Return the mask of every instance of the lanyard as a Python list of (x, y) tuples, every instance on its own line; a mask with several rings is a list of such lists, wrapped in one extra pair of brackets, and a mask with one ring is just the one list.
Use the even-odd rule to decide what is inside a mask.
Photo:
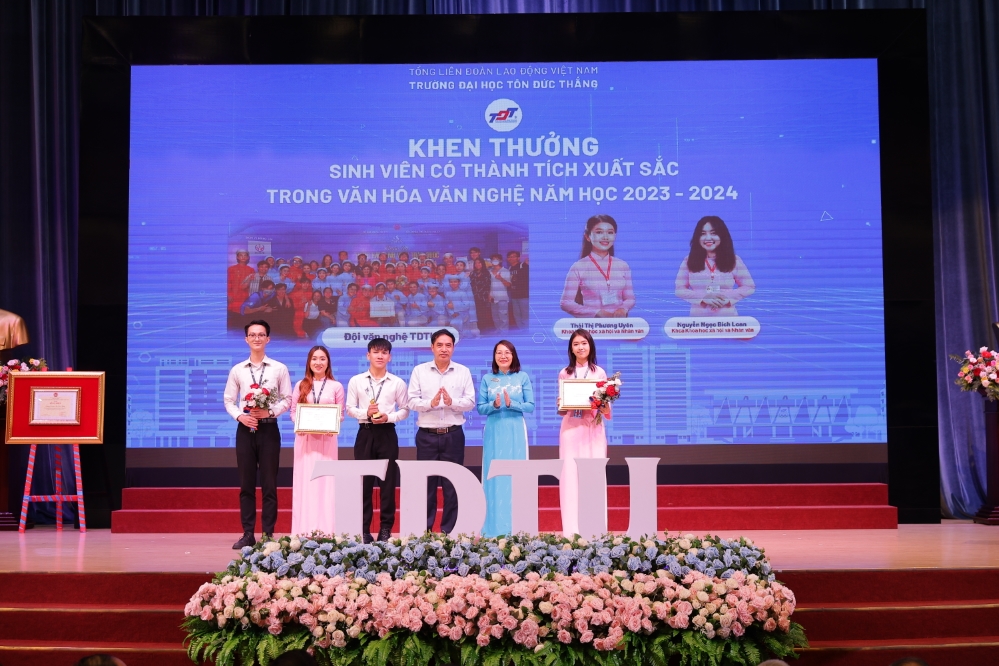
[[(578, 410), (573, 410), (573, 417), (578, 418), (582, 418), (583, 414), (583, 410)], [(583, 379), (585, 379), (588, 377), (589, 369), (589, 365), (587, 364), (584, 374)], [(577, 377), (578, 365), (575, 365), (573, 369), (573, 377)]]
[(716, 262), (713, 262), (709, 263), (708, 259), (705, 259), (705, 265), (709, 271), (712, 275), (712, 277), (715, 272), (717, 267)]
[(261, 373), (260, 378), (258, 381), (255, 375), (252, 364), (252, 362), (249, 366), (249, 370), (251, 375), (251, 379), (253, 383), (259, 386), (263, 385), (265, 367), (266, 363), (262, 361), (261, 368)]
[(318, 396), (316, 395), (314, 382), (312, 388), (312, 393), (314, 404), (319, 404), (327, 379), (328, 378), (324, 378), (319, 391)]
[(601, 267), (593, 257), (592, 253), (588, 255), (590, 260), (594, 265), (597, 269), (600, 274), (605, 280), (609, 287), (613, 256), (608, 255), (608, 265), (606, 273), (604, 271)]
[[(370, 404), (376, 404), (384, 388), (387, 378), (383, 378), (379, 385), (379, 389), (376, 395), (370, 400)], [(374, 391), (374, 384), (369, 373), (368, 378), (370, 391), (373, 395)]]

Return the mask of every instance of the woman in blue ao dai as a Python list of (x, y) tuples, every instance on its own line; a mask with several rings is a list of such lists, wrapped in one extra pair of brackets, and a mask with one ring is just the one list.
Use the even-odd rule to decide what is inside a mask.
[(487, 505), (487, 514), (483, 532), (484, 536), (496, 536), (510, 533), (512, 529), (512, 501), (511, 480), (509, 476), (487, 479), (490, 465), (493, 460), (504, 459), (526, 460), (528, 456), (527, 430), (524, 414), (534, 412), (535, 402), (532, 384), (527, 373), (520, 371), (520, 364), (514, 344), (502, 339), (494, 347), (492, 368), (493, 372), (484, 376), (479, 388), (477, 408), (479, 413), (487, 416), (483, 437), (483, 459), (482, 474)]

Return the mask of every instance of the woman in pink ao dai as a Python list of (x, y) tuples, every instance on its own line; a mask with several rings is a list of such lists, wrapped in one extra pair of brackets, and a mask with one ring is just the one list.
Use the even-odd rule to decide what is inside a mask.
[[(292, 505), (292, 534), (307, 534), (317, 531), (333, 535), (335, 528), (334, 478), (328, 476), (311, 479), (315, 462), (338, 459), (338, 439), (336, 434), (295, 434)], [(297, 409), (300, 404), (339, 404), (343, 414), (345, 394), (342, 384), (335, 380), (330, 365), (328, 350), (322, 346), (315, 346), (309, 351), (305, 378), (295, 385), (290, 413), (292, 421), (296, 421)]]
[[(575, 458), (607, 458), (607, 440), (603, 421), (597, 422), (594, 410), (562, 410), (560, 405), (559, 413), (563, 414), (559, 442), (559, 456), (563, 461), (562, 476), (560, 480), (560, 499), (563, 534), (569, 537), (579, 532), (579, 488)], [(577, 329), (570, 338), (568, 348), (569, 365), (559, 371), (559, 379), (607, 379), (606, 372), (596, 364), (596, 344), (589, 332), (583, 329)], [(606, 406), (602, 412), (604, 419), (610, 419), (610, 407)]]

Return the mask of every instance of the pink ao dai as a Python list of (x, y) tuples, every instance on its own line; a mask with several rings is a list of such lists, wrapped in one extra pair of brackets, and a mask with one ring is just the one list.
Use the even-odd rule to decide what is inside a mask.
[[(308, 534), (317, 530), (327, 534), (333, 534), (335, 530), (334, 479), (328, 476), (310, 480), (315, 462), (338, 459), (338, 435), (296, 434), (294, 446), (294, 456), (292, 506), (292, 534)], [(342, 384), (334, 380), (327, 380), (325, 388), (319, 398), (319, 404), (339, 404), (344, 414), (345, 394)], [(292, 404), (290, 414), (293, 423), (295, 422), (301, 381), (295, 385), (292, 395), (295, 400)], [(306, 402), (314, 404), (312, 392), (306, 396)], [(320, 381), (313, 388), (319, 394)]]
[[(593, 410), (583, 410), (579, 417), (574, 410), (564, 414), (560, 430), (559, 449), (559, 456), (563, 461), (562, 477), (560, 481), (560, 500), (563, 532), (567, 537), (579, 532), (579, 490), (575, 458), (607, 458), (607, 441), (603, 420), (597, 424)], [(577, 367), (575, 375), (566, 372), (564, 367), (559, 374), (559, 379), (578, 378), (607, 379), (605, 371), (598, 366), (593, 370), (587, 371), (587, 366)]]

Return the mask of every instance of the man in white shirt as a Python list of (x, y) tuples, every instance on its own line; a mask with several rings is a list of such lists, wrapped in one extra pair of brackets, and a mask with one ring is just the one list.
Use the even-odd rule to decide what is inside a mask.
[[(385, 541), (390, 538), (395, 519), (396, 505), (395, 492), (399, 482), (399, 473), (396, 461), (398, 457), (398, 437), (394, 425), (408, 417), (408, 388), (405, 381), (386, 370), (391, 358), (392, 344), (385, 338), (374, 338), (367, 344), (368, 371), (354, 376), (348, 383), (346, 409), (349, 416), (358, 419), (359, 427), (354, 446), (354, 460), (388, 459), (389, 463), (384, 480), (379, 481), (380, 495), (380, 524), (377, 541)], [(363, 542), (368, 543), (374, 541), (370, 532), (373, 513), (372, 496), (376, 477), (366, 475), (363, 479)]]
[[(415, 366), (408, 387), (409, 407), (418, 413), (416, 439), (417, 459), (446, 461), (463, 465), (465, 438), (462, 427), (465, 420), (464, 413), (475, 407), (475, 396), (471, 375), (467, 367), (451, 361), (456, 339), (448, 329), (440, 329), (432, 334), (431, 345), (435, 360)], [(457, 518), (457, 496), (452, 484), (444, 478), (435, 476), (428, 479), (427, 503), (428, 508), (427, 529), (432, 531), (437, 507), (437, 487), (442, 485), (444, 502), (441, 531), (447, 533), (453, 529)]]
[[(235, 445), (240, 481), (240, 509), (243, 535), (233, 546), (234, 550), (255, 544), (254, 531), (256, 518), (255, 499), (258, 471), (262, 498), (261, 522), (263, 534), (273, 535), (278, 514), (277, 483), (281, 443), (277, 417), (291, 407), (292, 387), (287, 366), (264, 355), (270, 334), (270, 326), (265, 320), (253, 320), (245, 326), (246, 341), (250, 349), (249, 359), (235, 365), (230, 371), (224, 394), (224, 402), (227, 412), (238, 422)], [(278, 400), (268, 409), (245, 409), (245, 398), (251, 389), (258, 386), (278, 395)]]

